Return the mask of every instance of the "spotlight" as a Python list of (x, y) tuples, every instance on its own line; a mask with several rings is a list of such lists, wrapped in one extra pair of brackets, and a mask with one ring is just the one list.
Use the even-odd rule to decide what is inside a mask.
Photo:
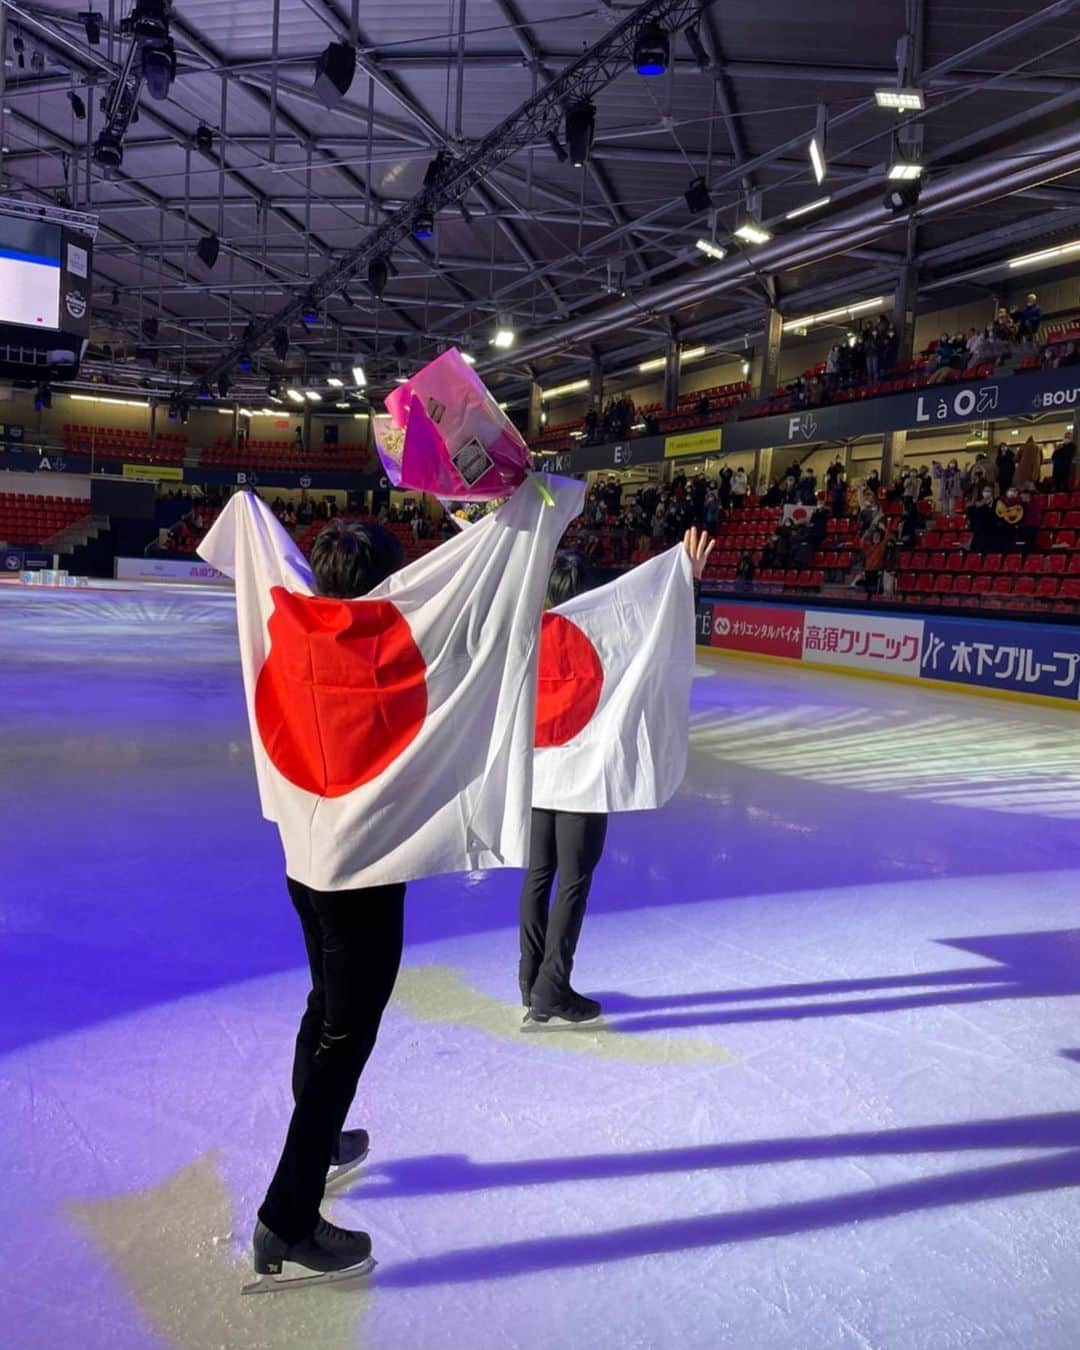
[(272, 348), (274, 355), (278, 361), (284, 362), (288, 352), (290, 343), (287, 329), (284, 327), (279, 327), (275, 329), (272, 340)]
[(513, 329), (507, 326), (501, 325), (495, 331), (491, 340), (494, 347), (505, 350), (511, 347), (515, 340), (515, 334)]
[(281, 384), (279, 380), (275, 378), (271, 378), (268, 382), (267, 387), (267, 398), (272, 402), (280, 404), (282, 402), (281, 389)]
[(639, 33), (634, 49), (634, 64), (638, 74), (649, 77), (665, 74), (668, 67), (670, 54), (669, 34), (658, 24), (654, 21), (645, 25)]
[(217, 382), (218, 396), (223, 399), (227, 397), (231, 386), (227, 375), (223, 373), (219, 377)]
[(419, 240), (431, 239), (434, 233), (434, 220), (431, 212), (424, 210), (417, 214), (412, 231), (413, 237)]
[(220, 252), (220, 239), (214, 232), (202, 237), (195, 248), (198, 257), (208, 269), (212, 269), (218, 260)]
[(77, 17), (83, 24), (88, 44), (92, 46), (98, 46), (101, 40), (103, 16), (95, 11), (85, 11), (79, 13)]
[(693, 179), (684, 195), (687, 206), (691, 214), (700, 214), (710, 209), (712, 204), (710, 194), (704, 177), (699, 176)]
[(711, 63), (700, 37), (697, 25), (690, 25), (684, 31), (684, 35), (696, 64), (700, 72), (707, 73), (711, 67)]
[(327, 109), (333, 109), (347, 94), (355, 75), (357, 54), (355, 48), (348, 43), (338, 42), (329, 44), (317, 59), (314, 92)]
[(726, 251), (723, 247), (708, 239), (700, 238), (696, 242), (695, 247), (707, 256), (717, 261), (723, 260), (726, 256)]
[(300, 314), (301, 322), (306, 325), (313, 325), (317, 324), (319, 317), (319, 311), (318, 306), (313, 298), (309, 296), (303, 302)]
[(34, 404), (35, 411), (39, 411), (51, 409), (52, 405), (52, 394), (50, 388), (46, 385), (42, 385), (35, 391)]
[(547, 138), (552, 151), (556, 158), (560, 163), (566, 162), (568, 158), (567, 151), (554, 132), (549, 132)]
[(827, 166), (825, 154), (827, 123), (827, 112), (824, 105), (819, 105), (815, 130), (809, 142), (808, 149), (809, 158), (816, 182), (820, 186), (827, 174)]
[(202, 153), (208, 156), (212, 154), (213, 150), (213, 133), (212, 128), (201, 122), (196, 130), (194, 139), (196, 148)]
[(145, 83), (151, 97), (158, 101), (168, 100), (172, 82), (176, 73), (176, 58), (171, 39), (166, 39), (159, 45), (145, 45), (142, 50), (142, 70)]
[(320, 402), (322, 397), (320, 393), (314, 390), (309, 389), (304, 391), (304, 395), (306, 399), (312, 402)]
[(367, 272), (367, 285), (371, 293), (376, 300), (381, 299), (388, 281), (389, 271), (387, 259), (381, 256), (376, 256), (369, 261)]
[(922, 182), (921, 177), (914, 177), (894, 183), (885, 195), (884, 202), (886, 209), (895, 214), (911, 209), (917, 204), (921, 192)]
[(353, 381), (356, 387), (361, 388), (365, 387), (367, 383), (366, 373), (364, 367), (358, 358), (356, 358), (352, 370)]
[(123, 150), (121, 138), (118, 134), (109, 128), (104, 128), (100, 134), (94, 146), (93, 157), (96, 162), (107, 170), (116, 170), (121, 166), (123, 159)]
[(878, 107), (894, 110), (899, 113), (907, 111), (925, 111), (925, 99), (921, 89), (910, 87), (908, 88), (892, 89), (884, 88), (875, 90), (875, 100)]
[(305, 402), (303, 393), (298, 389), (290, 385), (285, 391), (287, 397), (294, 403), (301, 404)]
[(922, 163), (905, 161), (897, 161), (890, 166), (888, 177), (890, 181), (907, 181), (920, 179), (923, 171)]
[(69, 90), (67, 96), (76, 120), (83, 121), (86, 117), (86, 107), (84, 101), (74, 90)]
[(575, 168), (581, 168), (589, 158), (595, 131), (595, 106), (591, 101), (585, 100), (574, 105), (567, 110), (565, 121), (565, 136), (571, 162)]
[(332, 388), (339, 389), (344, 387), (344, 382), (338, 375), (331, 375), (327, 377), (327, 385)]

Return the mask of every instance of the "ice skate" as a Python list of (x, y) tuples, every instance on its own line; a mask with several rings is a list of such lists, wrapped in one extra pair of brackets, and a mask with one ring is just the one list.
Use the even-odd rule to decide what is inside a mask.
[(371, 1240), (367, 1233), (335, 1227), (320, 1216), (312, 1233), (291, 1246), (271, 1232), (261, 1220), (257, 1222), (253, 1237), (255, 1280), (243, 1286), (242, 1293), (246, 1295), (304, 1287), (362, 1277), (374, 1269), (376, 1263), (371, 1254)]
[(563, 1028), (597, 1023), (601, 1020), (602, 1008), (600, 1003), (569, 990), (551, 1002), (542, 1002), (534, 997), (520, 1029), (526, 1032)]
[(353, 1172), (365, 1161), (369, 1151), (369, 1133), (362, 1129), (342, 1131), (333, 1150), (330, 1167), (327, 1174), (326, 1186), (329, 1188)]

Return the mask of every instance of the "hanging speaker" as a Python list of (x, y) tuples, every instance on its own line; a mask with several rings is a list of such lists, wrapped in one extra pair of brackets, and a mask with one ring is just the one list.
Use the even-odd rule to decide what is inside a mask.
[(356, 66), (356, 49), (348, 43), (330, 43), (317, 59), (314, 92), (327, 109), (332, 109), (338, 104), (348, 91), (354, 78)]

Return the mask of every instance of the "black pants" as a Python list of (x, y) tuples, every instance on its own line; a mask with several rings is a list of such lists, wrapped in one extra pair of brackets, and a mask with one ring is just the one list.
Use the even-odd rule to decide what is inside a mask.
[(297, 1036), (293, 1072), (294, 1109), (280, 1161), (258, 1216), (280, 1239), (292, 1244), (311, 1232), (317, 1219), (333, 1147), (344, 1124), (361, 1073), (374, 1046), (383, 1011), (391, 995), (401, 961), (405, 884), (332, 892), (315, 891), (289, 878), (288, 889), (302, 926), (313, 983)]
[[(530, 865), (520, 898), (520, 951), (519, 979), (523, 992), (532, 987), (537, 1004), (556, 1003), (567, 991), (593, 873), (602, 855), (607, 829), (607, 815), (595, 813), (579, 813), (534, 809), (531, 818), (531, 842)], [(549, 913), (551, 888), (558, 872), (558, 888), (555, 902)]]

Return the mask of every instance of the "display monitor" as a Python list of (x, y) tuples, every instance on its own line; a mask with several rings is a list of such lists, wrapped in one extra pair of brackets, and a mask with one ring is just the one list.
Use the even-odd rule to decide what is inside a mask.
[(22, 218), (0, 216), (0, 322), (42, 330), (56, 330), (60, 328), (62, 229), (59, 224)]

